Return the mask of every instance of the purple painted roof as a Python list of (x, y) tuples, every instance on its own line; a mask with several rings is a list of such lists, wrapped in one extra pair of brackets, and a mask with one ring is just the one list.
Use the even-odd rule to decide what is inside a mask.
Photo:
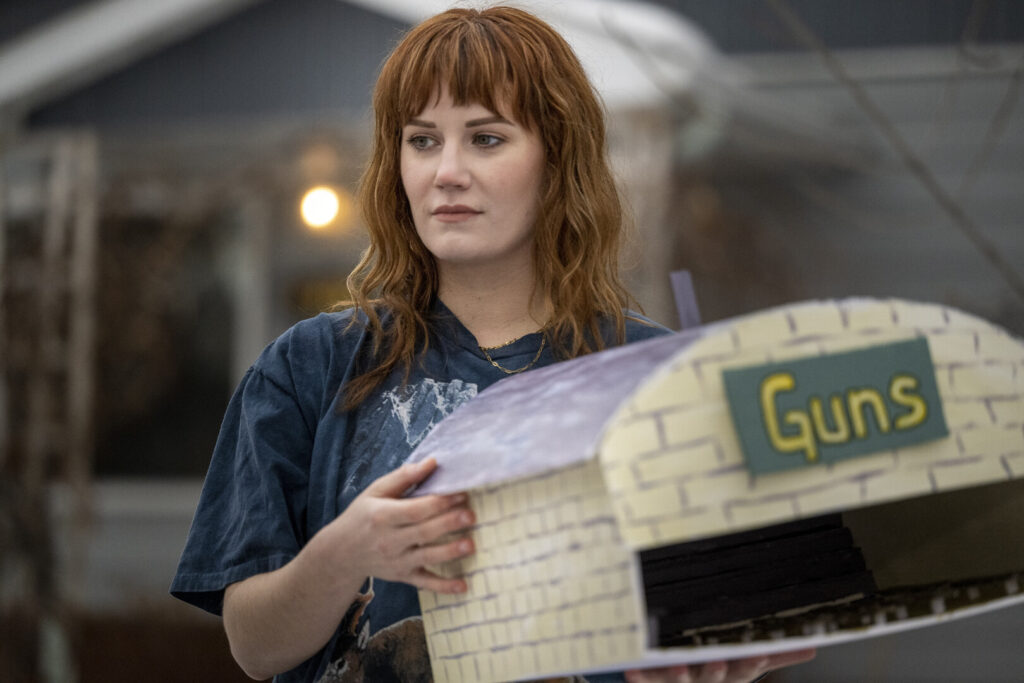
[(593, 456), (606, 423), (617, 409), (660, 364), (699, 338), (703, 332), (698, 328), (588, 355), (507, 378), (496, 383), (459, 408), (435, 427), (409, 457), (408, 462), (418, 462), (434, 456), (439, 465), (438, 470), (413, 495), (453, 493), (530, 475), (580, 462)]

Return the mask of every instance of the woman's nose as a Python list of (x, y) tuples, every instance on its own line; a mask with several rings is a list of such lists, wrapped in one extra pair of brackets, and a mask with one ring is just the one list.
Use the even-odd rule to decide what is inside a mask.
[(435, 182), (438, 187), (452, 187), (463, 188), (468, 186), (470, 179), (469, 171), (463, 151), (459, 149), (457, 145), (445, 145), (440, 152), (438, 159), (438, 164), (435, 175)]

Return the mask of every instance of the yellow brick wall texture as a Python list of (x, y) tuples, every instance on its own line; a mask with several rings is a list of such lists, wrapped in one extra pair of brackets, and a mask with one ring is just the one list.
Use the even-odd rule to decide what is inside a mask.
[(521, 679), (568, 671), (576, 671), (641, 657), (644, 648), (643, 619), (635, 557), (620, 537), (598, 461), (592, 460), (561, 470), (470, 492), (470, 504), (478, 516), (473, 535), (477, 550), (473, 556), (436, 569), (440, 574), (465, 576), (469, 590), (465, 595), (443, 595), (420, 590), (420, 601), (435, 680), (439, 683), (459, 681), (487, 682)]
[[(987, 322), (941, 306), (898, 301), (853, 300), (795, 305), (756, 314), (708, 329), (709, 335), (682, 351), (644, 384), (610, 422), (600, 447), (600, 457), (622, 536), (635, 548), (653, 547), (881, 502), (1024, 476), (1024, 343)], [(723, 369), (839, 352), (923, 336), (928, 338), (950, 437), (944, 440), (807, 469), (759, 476), (748, 474), (725, 399), (721, 373)]]

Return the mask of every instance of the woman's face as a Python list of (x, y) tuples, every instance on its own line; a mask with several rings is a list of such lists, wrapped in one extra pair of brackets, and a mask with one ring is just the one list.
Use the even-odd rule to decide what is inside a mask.
[(544, 150), (538, 136), (519, 124), (480, 105), (456, 106), (445, 88), (436, 100), (431, 99), (426, 108), (404, 126), (400, 159), (401, 177), (418, 235), (437, 261), (442, 274), (456, 266), (532, 267), (533, 231), (538, 209), (540, 188), (544, 169)]

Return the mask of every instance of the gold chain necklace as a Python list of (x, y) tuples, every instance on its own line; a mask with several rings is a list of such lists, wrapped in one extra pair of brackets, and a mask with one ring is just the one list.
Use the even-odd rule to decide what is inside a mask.
[(525, 371), (531, 368), (539, 359), (545, 345), (546, 337), (542, 337), (542, 342), (536, 354), (531, 361), (522, 367), (515, 369), (509, 369), (502, 366), (491, 357), (488, 351), (508, 346), (522, 338), (522, 336), (500, 345), (488, 347), (478, 346), (485, 356), (488, 361), (496, 368), (509, 375), (517, 374)]

